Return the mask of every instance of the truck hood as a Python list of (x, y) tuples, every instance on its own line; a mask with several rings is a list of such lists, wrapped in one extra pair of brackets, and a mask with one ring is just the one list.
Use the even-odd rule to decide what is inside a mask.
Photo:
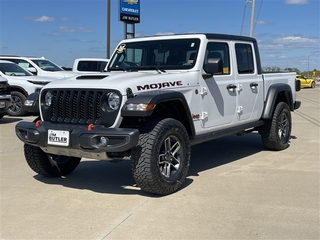
[(150, 71), (128, 72), (109, 72), (94, 74), (82, 74), (75, 77), (64, 79), (50, 83), (44, 88), (74, 88), (99, 89), (103, 88), (108, 89), (114, 89), (120, 91), (124, 96), (127, 88), (131, 88), (134, 93), (153, 90), (166, 89), (181, 87), (188, 85), (190, 85), (189, 79), (195, 79), (192, 73), (196, 74), (196, 72), (186, 71), (172, 71), (164, 73), (160, 73), (155, 70)]

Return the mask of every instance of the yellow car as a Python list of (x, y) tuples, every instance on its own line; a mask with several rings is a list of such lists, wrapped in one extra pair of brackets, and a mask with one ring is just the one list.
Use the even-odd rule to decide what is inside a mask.
[(301, 86), (301, 88), (305, 88), (307, 87), (311, 88), (315, 88), (316, 84), (316, 83), (313, 78), (308, 78), (304, 76), (300, 75), (296, 75), (296, 80), (300, 80)]

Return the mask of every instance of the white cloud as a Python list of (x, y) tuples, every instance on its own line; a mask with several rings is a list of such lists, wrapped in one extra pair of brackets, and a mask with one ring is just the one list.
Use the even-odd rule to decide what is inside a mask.
[(284, 45), (282, 44), (267, 44), (259, 43), (259, 48), (263, 50), (279, 50), (284, 48)]
[(46, 22), (53, 21), (56, 20), (52, 17), (45, 16), (37, 17), (30, 16), (26, 16), (25, 19), (32, 21), (39, 22)]
[(62, 17), (61, 20), (62, 21), (68, 21), (70, 20), (66, 17)]
[(255, 24), (260, 25), (268, 25), (272, 23), (270, 23), (265, 21), (259, 20), (255, 22), (257, 23)]
[(55, 37), (61, 36), (61, 34), (57, 33), (53, 33), (51, 34), (43, 34), (44, 36)]
[(42, 17), (34, 19), (36, 20), (34, 21), (41, 22), (54, 21), (54, 18), (46, 16), (42, 16)]
[(79, 26), (78, 31), (83, 32), (88, 32), (86, 33), (90, 32), (94, 32), (92, 30), (81, 27), (80, 28)]
[(94, 40), (85, 40), (77, 39), (73, 39), (71, 40), (75, 42), (88, 43), (94, 43), (98, 41)]
[(173, 35), (176, 33), (172, 32), (159, 32), (154, 35)]
[(65, 26), (61, 26), (59, 29), (60, 32), (68, 32), (72, 33), (73, 32), (81, 32), (88, 33), (93, 32), (92, 30), (85, 28), (81, 27), (77, 28), (69, 28)]
[(76, 32), (76, 29), (71, 29), (67, 27), (63, 26), (61, 26), (60, 28), (59, 26), (59, 31), (64, 32)]
[(299, 36), (287, 36), (283, 37), (277, 38), (272, 42), (277, 43), (287, 45), (295, 44), (308, 45), (318, 44), (319, 43), (319, 39), (308, 38)]
[(308, 1), (308, 0), (285, 0), (285, 4), (296, 5), (302, 5), (310, 3)]

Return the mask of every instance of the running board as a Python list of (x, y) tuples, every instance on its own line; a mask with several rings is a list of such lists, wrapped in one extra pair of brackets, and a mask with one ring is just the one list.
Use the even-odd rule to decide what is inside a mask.
[(254, 128), (264, 125), (264, 121), (261, 120), (253, 123), (250, 123), (238, 126), (212, 132), (205, 134), (200, 135), (190, 139), (190, 144), (191, 146), (195, 145), (208, 141), (225, 136), (230, 136), (228, 135), (236, 134), (240, 132), (250, 132), (254, 131)]

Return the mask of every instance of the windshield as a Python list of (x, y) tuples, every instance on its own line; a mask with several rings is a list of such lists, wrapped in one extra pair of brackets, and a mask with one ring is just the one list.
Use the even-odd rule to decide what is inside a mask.
[(112, 57), (108, 66), (108, 71), (121, 70), (145, 70), (149, 69), (170, 70), (189, 69), (193, 67), (195, 63), (201, 39), (193, 38), (191, 39), (178, 39), (162, 40), (146, 41), (123, 43), (118, 46), (116, 52)]
[(14, 63), (0, 63), (0, 71), (4, 74), (10, 76), (33, 76), (32, 74), (24, 69), (18, 65)]
[(43, 70), (46, 71), (63, 71), (63, 69), (55, 64), (51, 62), (50, 61), (45, 59), (41, 59), (37, 60), (33, 59), (32, 61)]

